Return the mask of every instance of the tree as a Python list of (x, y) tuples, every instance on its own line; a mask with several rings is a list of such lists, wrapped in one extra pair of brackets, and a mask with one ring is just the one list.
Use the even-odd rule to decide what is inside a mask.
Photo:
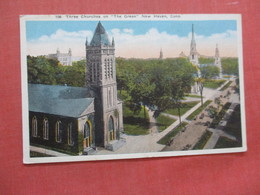
[(205, 79), (200, 77), (196, 78), (195, 79), (196, 84), (197, 83), (201, 98), (201, 105), (203, 105), (203, 92)]
[(208, 65), (208, 66), (201, 67), (200, 69), (201, 73), (201, 77), (202, 77), (206, 79), (211, 79), (215, 78), (219, 76), (220, 71), (218, 67), (212, 65)]
[(151, 94), (155, 87), (156, 86), (152, 83), (150, 81), (149, 75), (145, 73), (142, 73), (137, 76), (133, 84), (129, 86), (130, 90), (130, 94), (131, 98), (130, 103), (130, 109), (131, 109), (136, 112), (140, 111), (143, 105), (144, 113), (144, 118), (146, 118), (146, 115), (145, 106), (151, 106)]
[(222, 58), (221, 62), (222, 64), (222, 70), (223, 74), (233, 75), (237, 75), (238, 77), (238, 58)]
[(31, 83), (35, 83), (48, 84), (52, 85), (58, 83), (56, 82), (55, 73), (56, 71), (54, 66), (58, 66), (58, 61), (51, 61), (51, 62), (43, 56), (34, 57), (30, 56), (27, 56), (28, 77), (28, 82)]
[(213, 64), (214, 62), (214, 58), (211, 58), (199, 57), (199, 64)]
[(60, 84), (65, 84), (71, 86), (79, 87), (83, 87), (85, 84), (85, 74), (86, 60), (80, 60), (82, 61), (73, 62), (73, 65), (71, 66), (66, 66), (62, 67), (64, 68), (63, 78)]

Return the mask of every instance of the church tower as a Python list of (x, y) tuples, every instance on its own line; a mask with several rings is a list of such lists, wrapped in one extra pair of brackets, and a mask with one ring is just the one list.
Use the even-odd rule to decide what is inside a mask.
[(87, 61), (86, 66), (86, 85), (94, 92), (93, 95), (95, 98), (95, 114), (96, 144), (104, 147), (111, 150), (114, 150), (118, 148), (122, 145), (120, 142), (120, 133), (123, 129), (122, 104), (117, 98), (116, 68), (115, 61), (115, 49), (114, 38), (111, 43), (105, 30), (100, 21), (96, 28), (92, 39), (90, 43), (86, 40), (85, 47), (86, 45), (86, 57)]
[(161, 48), (160, 52), (159, 59), (163, 59), (163, 53)]
[(196, 45), (194, 33), (194, 27), (192, 23), (192, 37), (190, 49), (190, 54), (189, 58), (190, 62), (196, 65), (199, 65), (198, 56), (197, 50), (196, 49)]
[(215, 64), (214, 62), (215, 66), (217, 66), (220, 70), (219, 78), (222, 78), (222, 69), (221, 60), (219, 52), (218, 45), (216, 45), (215, 54)]

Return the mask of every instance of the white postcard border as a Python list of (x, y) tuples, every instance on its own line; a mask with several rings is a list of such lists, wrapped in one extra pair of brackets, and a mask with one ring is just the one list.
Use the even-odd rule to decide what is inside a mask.
[[(244, 84), (243, 58), (242, 51), (242, 33), (241, 14), (126, 14), (122, 15), (114, 14), (106, 14), (100, 15), (96, 14), (88, 15), (81, 14), (81, 15), (58, 15), (24, 15), (20, 16), (20, 31), (21, 65), (21, 76), (22, 98), (22, 117), (23, 139), (23, 161), (25, 164), (44, 163), (64, 162), (87, 161), (104, 160), (127, 159), (140, 158), (163, 157), (195, 155), (215, 154), (244, 152), (247, 150), (246, 139), (246, 126), (245, 107)], [(191, 21), (210, 20), (237, 20), (237, 42), (239, 65), (240, 93), (241, 117), (242, 141), (242, 147), (236, 148), (217, 149), (201, 150), (176, 151), (164, 152), (139, 153), (131, 154), (100, 155), (79, 156), (59, 157), (43, 157), (35, 158), (37, 157), (30, 158), (30, 152), (28, 114), (29, 113), (28, 106), (28, 96), (26, 50), (26, 21), (82, 21), (86, 20), (91, 21), (112, 21), (119, 20), (123, 21), (132, 20), (148, 20), (155, 21), (157, 20), (178, 21), (193, 20)]]

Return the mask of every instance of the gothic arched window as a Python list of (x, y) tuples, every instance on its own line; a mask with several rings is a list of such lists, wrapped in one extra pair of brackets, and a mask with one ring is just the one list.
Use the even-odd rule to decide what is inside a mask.
[(56, 142), (61, 142), (62, 140), (62, 125), (61, 121), (57, 121), (55, 127), (56, 138)]
[(72, 123), (69, 123), (68, 126), (68, 130), (67, 128), (68, 134), (68, 143), (69, 145), (73, 145), (74, 144), (73, 137), (73, 127)]
[(47, 118), (46, 117), (43, 121), (43, 139), (48, 140), (49, 138), (49, 123)]
[(38, 128), (37, 119), (35, 115), (32, 119), (32, 135), (33, 137), (37, 137), (38, 135)]

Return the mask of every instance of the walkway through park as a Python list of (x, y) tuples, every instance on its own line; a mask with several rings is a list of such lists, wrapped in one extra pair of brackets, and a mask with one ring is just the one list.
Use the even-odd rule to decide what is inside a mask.
[[(181, 132), (175, 136), (174, 141), (175, 145), (173, 145), (168, 148), (163, 145), (157, 143), (160, 139), (179, 125), (179, 120), (177, 120), (168, 127), (163, 131), (159, 133), (156, 125), (155, 124), (156, 120), (152, 117), (151, 121), (152, 123), (150, 127), (150, 134), (146, 135), (133, 136), (131, 135), (125, 135), (126, 143), (125, 145), (116, 151), (99, 150), (96, 154), (115, 154), (134, 153), (138, 153), (157, 152), (163, 150), (181, 150), (188, 145), (194, 146), (205, 131), (207, 127), (202, 124), (207, 121), (211, 121), (212, 119), (206, 116), (206, 113), (204, 119), (193, 121), (189, 121), (190, 123), (184, 132)], [(222, 94), (226, 93), (226, 91), (219, 91), (220, 88), (225, 85), (229, 81), (227, 80), (222, 86), (215, 90), (211, 89), (205, 88), (203, 92), (204, 99), (202, 100), (205, 102), (208, 100), (213, 100), (218, 97)], [(180, 120), (185, 121), (188, 116), (198, 108), (200, 107), (201, 103), (199, 103), (192, 108), (183, 115), (182, 115)], [(153, 111), (149, 111), (149, 116), (153, 115)]]

